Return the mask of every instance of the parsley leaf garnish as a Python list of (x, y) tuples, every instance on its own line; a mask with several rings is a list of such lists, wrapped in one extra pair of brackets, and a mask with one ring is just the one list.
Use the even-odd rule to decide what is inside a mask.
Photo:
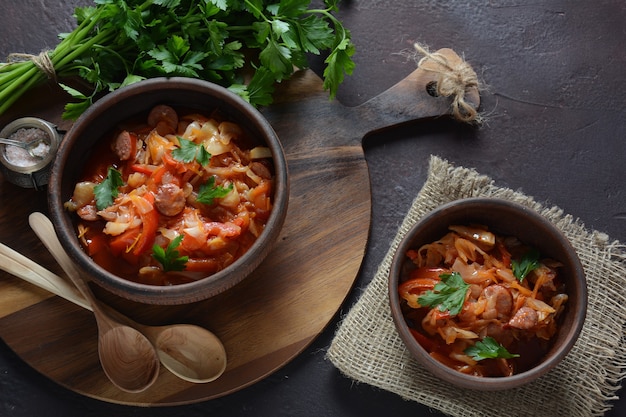
[(165, 272), (172, 271), (182, 271), (186, 268), (186, 264), (188, 260), (188, 256), (181, 256), (177, 249), (183, 239), (183, 235), (179, 235), (169, 243), (166, 249), (164, 249), (160, 246), (155, 244), (153, 247), (153, 252), (152, 256), (161, 264)]
[(540, 254), (537, 250), (533, 248), (524, 254), (519, 261), (515, 260), (511, 261), (512, 270), (514, 275), (520, 282), (533, 270), (539, 267), (540, 263), (539, 260)]
[(198, 202), (209, 205), (213, 203), (215, 198), (222, 198), (229, 194), (233, 188), (233, 184), (232, 183), (227, 187), (216, 185), (214, 177), (210, 177), (208, 181), (200, 186), (197, 199)]
[(454, 272), (447, 274), (440, 274), (441, 281), (436, 284), (432, 290), (427, 291), (422, 295), (418, 297), (418, 303), (422, 306), (429, 307), (433, 307), (437, 306), (440, 311), (449, 311), (451, 315), (457, 315), (461, 310), (464, 303), (466, 294), (470, 286), (462, 278), (458, 272)]
[(107, 177), (102, 182), (94, 187), (94, 193), (97, 209), (102, 210), (112, 205), (115, 198), (119, 193), (118, 188), (124, 184), (121, 173), (111, 166), (108, 168)]
[(206, 166), (209, 162), (211, 155), (202, 144), (197, 144), (192, 141), (179, 136), (177, 136), (181, 147), (172, 150), (172, 157), (177, 160), (187, 163), (192, 162), (195, 158), (202, 166)]
[(474, 360), (479, 361), (484, 359), (499, 358), (507, 359), (521, 356), (518, 354), (512, 354), (492, 337), (486, 337), (481, 341), (477, 341), (474, 346), (470, 346), (464, 350), (464, 353), (473, 358)]

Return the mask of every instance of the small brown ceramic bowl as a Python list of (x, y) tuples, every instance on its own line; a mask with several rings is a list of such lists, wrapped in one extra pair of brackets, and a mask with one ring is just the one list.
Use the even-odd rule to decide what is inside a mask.
[[(97, 284), (116, 295), (138, 302), (160, 305), (185, 304), (209, 298), (232, 287), (251, 274), (269, 253), (281, 230), (287, 211), (289, 192), (286, 159), (279, 139), (267, 120), (252, 106), (225, 88), (200, 80), (185, 78), (157, 78), (147, 80), (116, 90), (96, 102), (80, 117), (66, 135), (60, 146), (52, 167), (48, 192), (50, 215), (64, 248), (82, 270)], [(95, 148), (98, 142), (111, 133), (117, 125), (139, 117), (146, 117), (151, 108), (161, 104), (168, 105), (175, 109), (181, 108), (207, 115), (217, 110), (225, 120), (236, 123), (270, 150), (274, 169), (274, 189), (272, 210), (264, 229), (254, 243), (242, 256), (220, 271), (193, 282), (166, 286), (141, 284), (116, 276), (95, 263), (82, 248), (77, 236), (76, 223), (77, 216), (64, 208), (64, 203), (70, 199), (88, 158)]]
[[(567, 354), (577, 340), (585, 319), (587, 304), (587, 291), (584, 271), (575, 251), (568, 240), (553, 224), (533, 210), (505, 200), (488, 198), (469, 198), (455, 201), (440, 207), (427, 215), (411, 228), (399, 245), (392, 262), (389, 279), (389, 294), (391, 311), (394, 322), (401, 338), (414, 358), (436, 377), (463, 388), (488, 391), (503, 390), (517, 387), (535, 380), (555, 367)], [(568, 298), (565, 309), (559, 316), (557, 333), (552, 337), (549, 349), (538, 363), (527, 370), (510, 376), (494, 377), (475, 376), (463, 373), (445, 365), (432, 357), (416, 340), (409, 329), (401, 303), (406, 303), (398, 294), (398, 285), (407, 280), (408, 276), (415, 266), (406, 254), (409, 249), (419, 249), (422, 245), (436, 241), (446, 234), (450, 225), (470, 225), (479, 224), (486, 226), (497, 235), (517, 237), (522, 243), (537, 248), (543, 258), (551, 258), (563, 264), (558, 273), (563, 280)]]

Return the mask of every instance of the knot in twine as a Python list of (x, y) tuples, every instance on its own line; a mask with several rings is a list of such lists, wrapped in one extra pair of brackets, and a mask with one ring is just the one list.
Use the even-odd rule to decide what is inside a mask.
[[(436, 52), (432, 54), (424, 47), (415, 42), (414, 49), (423, 56), (418, 63), (418, 67), (428, 71), (434, 72), (439, 74), (436, 92), (438, 96), (449, 97), (453, 97), (452, 108), (452, 113), (455, 119), (464, 122), (470, 123), (474, 122), (481, 123), (481, 118), (475, 107), (465, 101), (465, 95), (468, 88), (479, 88), (479, 83), (476, 73), (468, 63), (462, 59), (453, 65), (444, 55)], [(431, 66), (424, 65), (430, 62), (434, 62), (436, 66)]]
[(56, 72), (52, 61), (49, 55), (49, 51), (43, 51), (37, 55), (34, 55), (22, 53), (13, 53), (8, 56), (8, 62), (15, 62), (32, 61), (35, 66), (46, 75), (48, 79), (56, 80)]

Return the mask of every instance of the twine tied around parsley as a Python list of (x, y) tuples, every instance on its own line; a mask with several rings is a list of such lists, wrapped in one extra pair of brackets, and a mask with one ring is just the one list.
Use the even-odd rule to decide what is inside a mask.
[(419, 68), (429, 71), (437, 73), (439, 76), (436, 86), (436, 92), (437, 96), (448, 97), (453, 97), (452, 108), (452, 114), (454, 118), (462, 122), (471, 123), (480, 123), (482, 119), (476, 108), (465, 100), (465, 95), (468, 88), (480, 88), (480, 84), (474, 70), (466, 61), (462, 59), (457, 63), (451, 63), (443, 54), (429, 52), (427, 48), (415, 42), (414, 47), (418, 54), (423, 55), (417, 64)]
[(13, 62), (32, 61), (36, 67), (48, 77), (48, 79), (56, 80), (56, 72), (48, 51), (43, 51), (37, 55), (28, 54), (24, 53), (11, 53), (8, 57), (7, 61), (10, 63)]

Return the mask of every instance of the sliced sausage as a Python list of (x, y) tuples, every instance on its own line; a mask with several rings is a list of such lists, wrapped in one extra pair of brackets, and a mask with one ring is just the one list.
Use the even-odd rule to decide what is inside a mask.
[(112, 147), (114, 152), (122, 162), (123, 161), (129, 160), (135, 156), (137, 147), (137, 140), (136, 136), (125, 130), (118, 135), (113, 143)]
[(186, 199), (183, 190), (178, 185), (171, 183), (167, 183), (159, 186), (155, 195), (155, 206), (160, 213), (167, 216), (174, 216), (180, 213), (184, 208), (186, 204)]
[(148, 116), (148, 123), (151, 127), (156, 128), (157, 132), (162, 136), (176, 133), (178, 126), (178, 116), (176, 112), (172, 107), (165, 105), (156, 105), (151, 111)]
[(512, 327), (519, 329), (526, 330), (530, 329), (538, 324), (538, 315), (537, 311), (529, 307), (524, 306), (520, 308), (517, 312), (511, 319), (508, 324)]
[(255, 161), (250, 164), (250, 167), (253, 172), (260, 177), (266, 179), (271, 179), (272, 175), (269, 168), (264, 164), (260, 162)]

